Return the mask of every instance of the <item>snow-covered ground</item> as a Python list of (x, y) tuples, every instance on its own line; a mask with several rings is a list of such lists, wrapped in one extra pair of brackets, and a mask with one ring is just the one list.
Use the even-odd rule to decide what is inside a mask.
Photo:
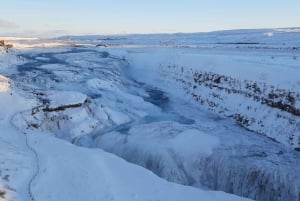
[(272, 30), (245, 30), (192, 34), (155, 35), (99, 36), (65, 37), (53, 40), (15, 40), (17, 49), (0, 52), (0, 144), (0, 194), (0, 200), (142, 200), (247, 200), (227, 193), (259, 200), (300, 201), (300, 155), (297, 151), (300, 146), (299, 93), (300, 85), (298, 77), (300, 66), (300, 31), (292, 28)]

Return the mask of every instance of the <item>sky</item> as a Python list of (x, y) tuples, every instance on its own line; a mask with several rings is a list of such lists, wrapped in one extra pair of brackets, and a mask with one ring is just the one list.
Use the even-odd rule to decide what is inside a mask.
[(39, 35), (50, 36), (64, 35), (105, 34), (153, 33), (197, 32), (205, 32), (217, 30), (260, 28), (269, 28), (300, 27), (300, 0), (0, 0), (1, 5), (0, 16), (0, 35), (23, 36), (35, 36)]

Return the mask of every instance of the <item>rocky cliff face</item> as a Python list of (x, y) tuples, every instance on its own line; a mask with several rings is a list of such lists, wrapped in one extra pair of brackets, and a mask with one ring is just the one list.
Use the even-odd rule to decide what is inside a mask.
[(235, 119), (237, 123), (246, 128), (269, 137), (284, 144), (290, 145), (297, 150), (300, 146), (300, 93), (296, 91), (278, 88), (267, 83), (259, 82), (248, 80), (241, 80), (229, 76), (225, 76), (217, 73), (198, 70), (187, 69), (177, 66), (170, 65), (163, 68), (164, 76), (170, 76), (179, 83), (190, 96), (202, 106), (210, 110)]

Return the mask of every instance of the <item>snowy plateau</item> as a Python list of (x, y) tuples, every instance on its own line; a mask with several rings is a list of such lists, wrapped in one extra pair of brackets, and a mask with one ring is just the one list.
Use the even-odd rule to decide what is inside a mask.
[(300, 28), (239, 30), (189, 34), (171, 34), (92, 36), (67, 36), (49, 39), (4, 38), (6, 43), (12, 44), (13, 48), (0, 48), (0, 201), (242, 201), (247, 200), (270, 201), (300, 201)]

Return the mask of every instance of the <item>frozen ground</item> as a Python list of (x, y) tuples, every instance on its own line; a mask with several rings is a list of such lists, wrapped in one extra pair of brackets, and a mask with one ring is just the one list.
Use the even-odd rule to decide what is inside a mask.
[[(22, 49), (7, 53), (1, 51), (0, 84), (1, 108), (0, 119), (1, 133), (0, 190), (5, 188), (4, 200), (173, 200), (245, 200), (243, 198), (212, 190), (219, 190), (256, 200), (272, 200), (291, 201), (300, 200), (299, 138), (299, 72), (299, 33), (297, 29), (278, 30), (256, 30), (219, 32), (203, 34), (152, 35), (67, 37), (46, 42), (54, 47), (41, 48), (44, 41), (25, 41), (17, 42)], [(100, 43), (108, 48), (94, 46)], [(66, 45), (57, 47), (57, 43)]]

